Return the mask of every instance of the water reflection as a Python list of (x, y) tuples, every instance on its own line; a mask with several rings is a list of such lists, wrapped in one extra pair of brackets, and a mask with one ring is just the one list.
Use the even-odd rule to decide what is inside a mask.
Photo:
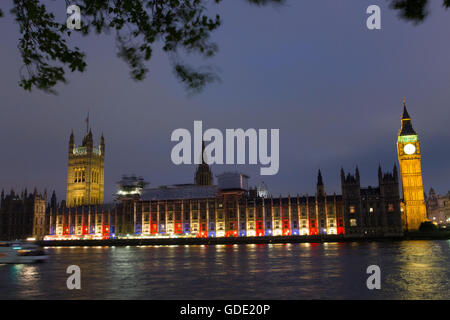
[[(166, 246), (47, 248), (50, 258), (48, 263), (33, 265), (0, 265), (0, 298), (15, 299), (226, 299), (443, 299), (449, 299), (448, 266), (450, 259), (450, 241), (405, 241), (400, 242), (270, 244), (266, 245)], [(382, 290), (368, 290), (366, 286), (367, 267), (373, 264), (380, 265), (382, 276)], [(66, 285), (66, 268), (73, 264), (81, 267), (82, 290), (67, 290)]]

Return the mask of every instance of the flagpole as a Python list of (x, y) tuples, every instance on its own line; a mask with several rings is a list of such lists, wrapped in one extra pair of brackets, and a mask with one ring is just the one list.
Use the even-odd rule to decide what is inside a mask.
[(89, 130), (89, 110), (87, 115), (86, 122), (86, 134), (88, 134)]

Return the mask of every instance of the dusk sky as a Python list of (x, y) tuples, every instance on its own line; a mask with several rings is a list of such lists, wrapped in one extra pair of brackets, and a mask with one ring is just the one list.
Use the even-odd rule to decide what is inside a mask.
[[(0, 106), (0, 188), (20, 190), (24, 188), (56, 191), (59, 200), (65, 199), (69, 134), (74, 130), (76, 144), (80, 144), (85, 131), (85, 119), (88, 112), (96, 146), (103, 131), (106, 145), (105, 172), (105, 200), (111, 202), (122, 174), (142, 175), (154, 187), (162, 185), (193, 182), (195, 165), (173, 165), (170, 156), (174, 143), (170, 141), (171, 132), (179, 127), (193, 131), (193, 120), (203, 120), (203, 128), (233, 129), (237, 128), (280, 129), (280, 171), (275, 176), (259, 176), (260, 165), (212, 165), (214, 175), (227, 171), (239, 170), (250, 175), (250, 185), (258, 185), (264, 180), (273, 196), (314, 193), (318, 169), (322, 170), (327, 193), (341, 193), (339, 173), (341, 166), (348, 172), (359, 166), (363, 186), (377, 186), (377, 169), (380, 162), (385, 171), (390, 170), (397, 161), (396, 144), (402, 110), (402, 97), (406, 97), (408, 111), (421, 141), (424, 188), (426, 192), (432, 187), (441, 194), (450, 191), (450, 107), (450, 44), (449, 40), (450, 12), (442, 9), (442, 1), (432, 1), (428, 20), (416, 26), (397, 17), (398, 13), (388, 7), (388, 2), (355, 0), (299, 1), (290, 0), (282, 7), (255, 7), (237, 0), (211, 6), (210, 15), (220, 14), (224, 24), (211, 35), (220, 48), (217, 56), (204, 61), (194, 56), (187, 62), (210, 65), (217, 70), (222, 81), (207, 86), (200, 94), (190, 95), (175, 78), (168, 57), (157, 48), (148, 66), (150, 70), (147, 79), (139, 83), (131, 80), (127, 65), (118, 57), (113, 35), (76, 35), (71, 41), (86, 53), (88, 66), (84, 73), (67, 74), (68, 84), (57, 86), (58, 96), (37, 91), (27, 92), (18, 86), (21, 58), (17, 47), (19, 34), (17, 27), (5, 4), (1, 5), (5, 15), (0, 21)], [(377, 3), (382, 9), (382, 29), (371, 31), (366, 28), (366, 7)], [(65, 1), (49, 2), (62, 23), (66, 20)]]

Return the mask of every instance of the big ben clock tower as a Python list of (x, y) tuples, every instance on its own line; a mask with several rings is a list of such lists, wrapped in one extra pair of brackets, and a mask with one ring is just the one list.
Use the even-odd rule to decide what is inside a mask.
[(427, 220), (426, 207), (425, 207), (423, 186), (421, 164), (421, 151), (419, 138), (412, 126), (411, 119), (407, 111), (406, 106), (405, 99), (403, 99), (403, 113), (401, 121), (401, 128), (398, 135), (397, 146), (401, 177), (403, 198), (403, 214), (402, 214), (405, 230), (412, 231), (418, 230), (421, 223)]

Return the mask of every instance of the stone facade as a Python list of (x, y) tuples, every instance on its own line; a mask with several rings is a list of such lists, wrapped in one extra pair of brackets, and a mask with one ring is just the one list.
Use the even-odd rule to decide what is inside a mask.
[(46, 192), (43, 194), (39, 194), (35, 189), (34, 193), (28, 194), (26, 190), (17, 195), (12, 189), (10, 194), (1, 193), (0, 212), (0, 240), (7, 240), (24, 239), (34, 235), (39, 238), (42, 238), (49, 233), (48, 227), (48, 223), (46, 211)]
[(426, 201), (427, 207), (427, 211), (428, 219), (439, 225), (446, 225), (450, 224), (450, 191), (445, 195), (436, 195), (436, 194), (433, 188), (431, 188), (428, 196)]
[(103, 135), (101, 136), (100, 145), (94, 148), (92, 132), (90, 131), (84, 137), (81, 146), (75, 146), (73, 131), (70, 137), (68, 155), (67, 195), (66, 199), (68, 207), (96, 204), (103, 204), (104, 198), (104, 171), (105, 149), (105, 143)]

